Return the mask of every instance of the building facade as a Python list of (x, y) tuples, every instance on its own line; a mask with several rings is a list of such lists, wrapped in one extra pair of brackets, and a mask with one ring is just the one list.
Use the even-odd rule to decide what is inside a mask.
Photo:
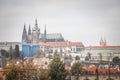
[(3, 50), (1, 49), (8, 51), (10, 48), (11, 47), (14, 49), (17, 44), (19, 47), (20, 52), (22, 49), (22, 44), (19, 42), (0, 42), (0, 50)]
[(56, 55), (56, 54), (61, 56), (62, 57), (70, 57), (74, 59), (78, 56), (80, 58), (82, 54), (82, 52), (83, 52), (85, 47), (84, 46), (82, 43), (83, 42), (77, 42), (65, 41), (63, 42), (49, 42), (43, 43), (45, 42), (40, 42), (41, 47), (41, 51), (45, 53), (47, 57), (49, 55), (50, 55), (54, 56), (52, 55)]
[(100, 44), (99, 46), (88, 46), (85, 48), (84, 55), (85, 53), (87, 57), (88, 56), (91, 61), (101, 61), (99, 60), (106, 61), (112, 61), (112, 59), (116, 56), (120, 57), (120, 46), (111, 46), (107, 45), (107, 43), (105, 39), (103, 40), (101, 37)]

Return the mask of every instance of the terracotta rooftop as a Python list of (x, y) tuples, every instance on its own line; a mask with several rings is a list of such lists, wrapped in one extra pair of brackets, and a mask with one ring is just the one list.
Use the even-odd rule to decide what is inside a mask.
[(57, 47), (63, 47), (74, 46), (78, 46), (82, 47), (85, 46), (81, 43), (83, 42), (74, 42), (66, 41), (64, 42), (49, 42), (43, 43), (45, 42), (40, 42), (41, 47), (42, 46), (46, 46)]

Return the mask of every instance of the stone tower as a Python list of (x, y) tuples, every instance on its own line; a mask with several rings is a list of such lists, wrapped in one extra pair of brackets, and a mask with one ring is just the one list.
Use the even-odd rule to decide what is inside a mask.
[(30, 42), (34, 43), (34, 44), (39, 42), (40, 29), (39, 28), (37, 22), (37, 18), (35, 21), (35, 25), (33, 29), (32, 30), (32, 41)]
[(101, 46), (106, 46), (106, 39), (104, 37), (104, 41), (102, 37), (101, 36), (100, 45)]

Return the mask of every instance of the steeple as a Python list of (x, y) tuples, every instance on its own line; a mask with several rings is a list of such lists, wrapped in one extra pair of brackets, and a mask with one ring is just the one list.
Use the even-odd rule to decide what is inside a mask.
[(37, 22), (37, 17), (35, 20), (35, 28), (34, 26), (33, 30), (39, 30)]
[(100, 45), (101, 46), (106, 46), (106, 39), (104, 37), (104, 41), (102, 37), (101, 36)]
[(46, 42), (46, 37), (47, 33), (46, 29), (46, 25), (45, 23), (44, 35), (44, 42)]
[(31, 28), (29, 24), (28, 35), (28, 43), (32, 42), (31, 41)]
[(37, 19), (36, 17), (35, 24), (35, 25), (33, 29), (32, 30), (32, 35), (31, 42), (34, 43), (38, 43), (39, 42), (40, 30), (37, 23)]
[(44, 35), (45, 39), (47, 34), (46, 28), (46, 25), (45, 23)]
[(29, 35), (31, 35), (31, 28), (29, 24), (28, 36)]
[(37, 17), (35, 21), (35, 26), (37, 27), (38, 26), (37, 21)]
[(104, 44), (106, 47), (107, 43), (105, 37), (104, 40)]
[(24, 27), (22, 35), (22, 42), (28, 43), (27, 42), (27, 35), (26, 26), (24, 22)]

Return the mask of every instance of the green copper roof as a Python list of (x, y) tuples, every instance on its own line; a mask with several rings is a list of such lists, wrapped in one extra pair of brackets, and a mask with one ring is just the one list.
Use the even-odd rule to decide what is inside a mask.
[(37, 22), (37, 18), (35, 21), (35, 28), (34, 26), (33, 30), (39, 30), (39, 28)]

